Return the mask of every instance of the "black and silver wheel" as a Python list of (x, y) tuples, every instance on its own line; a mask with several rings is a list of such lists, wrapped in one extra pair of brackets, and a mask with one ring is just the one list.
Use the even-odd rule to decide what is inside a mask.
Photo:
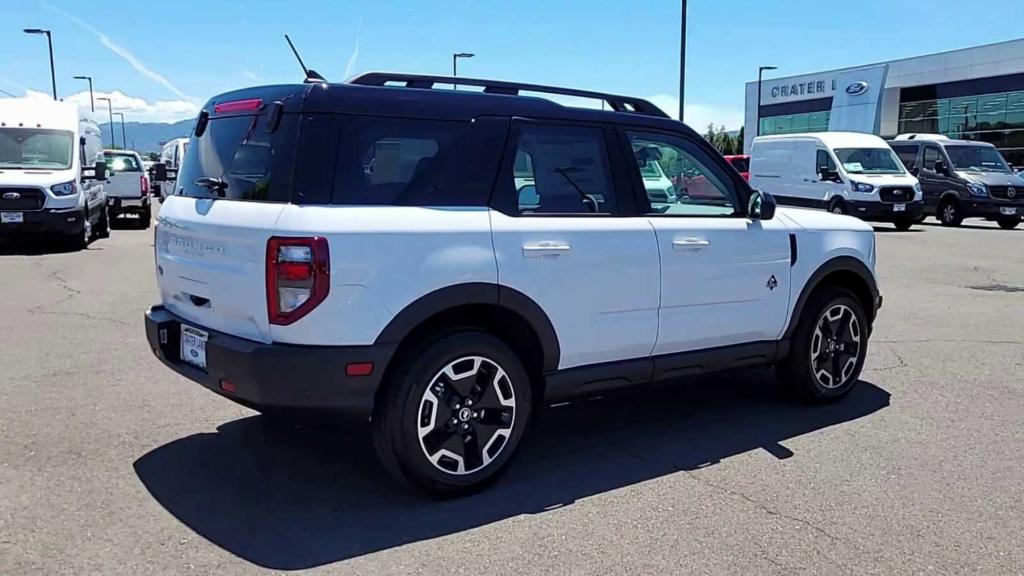
[(835, 198), (829, 203), (828, 211), (834, 214), (844, 215), (847, 213), (846, 208), (844, 203), (841, 199)]
[(102, 239), (110, 237), (110, 226), (109, 215), (107, 207), (105, 205), (100, 208), (100, 214), (95, 231), (96, 237)]
[(93, 229), (88, 210), (84, 210), (81, 215), (82, 219), (82, 226), (80, 230), (70, 235), (68, 242), (72, 249), (83, 250), (87, 248), (93, 237)]
[(1011, 216), (1013, 217), (1001, 216), (997, 221), (1000, 228), (1007, 230), (1011, 230), (1017, 227), (1020, 223), (1022, 219), (1020, 216)]
[(899, 231), (907, 231), (912, 227), (915, 222), (913, 218), (906, 217), (908, 218), (898, 218), (894, 220), (894, 224), (895, 228)]
[(946, 200), (939, 206), (938, 213), (938, 218), (943, 226), (956, 227), (960, 226), (964, 217), (960, 205), (954, 200)]
[(522, 437), (530, 417), (532, 399), (528, 376), (515, 352), (501, 340), (482, 332), (464, 331), (441, 338), (419, 352), (403, 355), (409, 364), (387, 381), (385, 396), (374, 413), (374, 436), (379, 456), (390, 472), (419, 488), (437, 494), (449, 496), (469, 492), (494, 480), (507, 464)]
[(780, 365), (779, 373), (785, 384), (802, 399), (817, 402), (835, 400), (849, 392), (857, 381), (863, 368), (867, 350), (868, 326), (862, 305), (851, 292), (836, 286), (825, 286), (817, 291), (809, 300), (792, 339), (788, 356)]

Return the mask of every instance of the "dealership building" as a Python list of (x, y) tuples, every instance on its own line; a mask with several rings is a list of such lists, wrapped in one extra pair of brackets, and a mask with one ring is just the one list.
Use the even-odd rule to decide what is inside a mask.
[(1023, 39), (874, 64), (794, 76), (765, 78), (761, 84), (759, 105), (757, 80), (746, 84), (745, 149), (749, 149), (759, 126), (761, 135), (824, 131), (849, 131), (866, 132), (892, 137), (902, 133), (939, 133), (954, 138), (990, 142), (1000, 149), (1010, 164), (1024, 166), (1024, 43)]

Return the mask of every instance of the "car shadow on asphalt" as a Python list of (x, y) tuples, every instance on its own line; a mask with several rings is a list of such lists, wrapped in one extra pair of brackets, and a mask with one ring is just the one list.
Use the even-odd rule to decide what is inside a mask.
[(627, 395), (547, 409), (526, 437), (510, 470), (494, 485), (475, 495), (455, 500), (436, 500), (408, 491), (390, 479), (376, 461), (367, 431), (304, 429), (271, 424), (259, 415), (224, 423), (214, 432), (187, 436), (152, 450), (134, 462), (135, 472), (154, 498), (170, 513), (207, 540), (252, 563), (276, 570), (295, 570), (319, 566), (407, 544), (453, 534), (524, 514), (538, 514), (592, 496), (663, 476), (699, 469), (760, 447), (779, 458), (797, 457), (779, 442), (870, 415), (889, 405), (890, 393), (863, 380), (844, 401), (819, 407), (794, 404), (781, 397), (774, 379), (767, 371), (748, 371)]
[[(61, 254), (77, 252), (82, 250), (60, 240), (49, 238), (6, 238), (0, 240), (0, 256), (40, 256), (54, 254)], [(102, 250), (93, 242), (87, 249), (92, 250)]]

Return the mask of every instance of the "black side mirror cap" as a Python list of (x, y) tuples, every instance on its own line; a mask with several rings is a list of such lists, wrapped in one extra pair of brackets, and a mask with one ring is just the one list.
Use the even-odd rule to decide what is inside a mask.
[(944, 175), (948, 175), (948, 167), (944, 161), (940, 159), (935, 161), (933, 170), (938, 174)]
[(92, 167), (82, 169), (81, 178), (83, 180), (107, 180), (106, 165), (106, 161), (99, 161)]
[(152, 180), (155, 182), (166, 182), (171, 178), (175, 176), (174, 171), (169, 169), (166, 163), (162, 162), (157, 162), (152, 167)]
[(748, 217), (754, 220), (770, 220), (774, 218), (777, 205), (775, 199), (768, 193), (758, 190), (753, 190), (748, 201), (748, 208), (747, 213)]

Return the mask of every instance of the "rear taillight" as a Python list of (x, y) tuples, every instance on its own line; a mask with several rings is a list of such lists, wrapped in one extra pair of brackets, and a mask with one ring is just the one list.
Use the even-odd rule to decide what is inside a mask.
[(148, 195), (149, 191), (149, 182), (147, 176), (143, 175), (140, 175), (140, 191), (142, 196)]
[(302, 238), (288, 237), (273, 237), (268, 240), (266, 258), (266, 286), (269, 323), (276, 325), (290, 325), (303, 317), (325, 300), (329, 292), (330, 276), (330, 262), (327, 238), (317, 237)]

